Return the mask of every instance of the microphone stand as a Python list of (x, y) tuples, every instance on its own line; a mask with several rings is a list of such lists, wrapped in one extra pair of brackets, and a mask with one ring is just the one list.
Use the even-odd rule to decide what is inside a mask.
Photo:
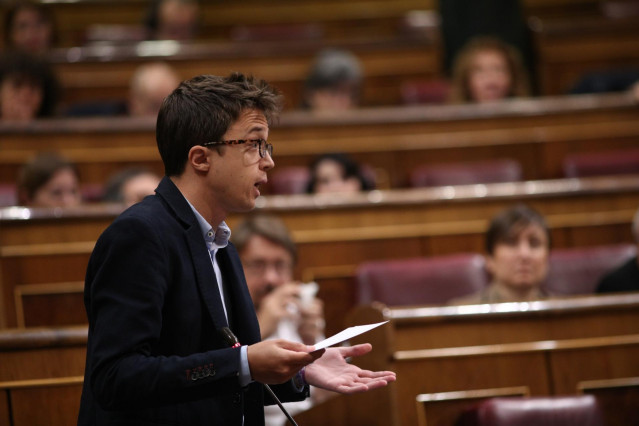
[[(279, 399), (271, 388), (268, 384), (263, 384), (263, 385), (274, 400), (287, 418), (290, 423), (294, 426), (299, 426), (285, 408)], [(236, 348), (241, 346), (238, 339), (228, 327), (224, 327), (221, 329), (221, 333), (224, 339), (232, 348)]]

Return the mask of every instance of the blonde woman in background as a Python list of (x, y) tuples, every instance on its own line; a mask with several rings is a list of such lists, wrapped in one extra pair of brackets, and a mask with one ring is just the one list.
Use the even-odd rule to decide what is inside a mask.
[(450, 103), (482, 103), (498, 101), (503, 99), (517, 97), (526, 97), (530, 95), (530, 87), (529, 78), (523, 64), (520, 53), (513, 47), (496, 38), (488, 37), (477, 37), (468, 42), (455, 59), (452, 76), (451, 90), (449, 99)]

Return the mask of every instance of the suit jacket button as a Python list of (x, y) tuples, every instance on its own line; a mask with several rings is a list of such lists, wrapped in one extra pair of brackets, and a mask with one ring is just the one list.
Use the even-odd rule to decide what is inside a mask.
[(241, 395), (238, 391), (238, 393), (234, 393), (233, 396), (232, 402), (236, 404), (239, 404), (241, 401)]

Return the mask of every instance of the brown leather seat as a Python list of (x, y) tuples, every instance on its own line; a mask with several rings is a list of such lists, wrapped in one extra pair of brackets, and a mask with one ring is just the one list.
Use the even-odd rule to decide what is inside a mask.
[(585, 294), (594, 293), (598, 282), (604, 275), (632, 257), (636, 255), (636, 246), (632, 244), (618, 244), (581, 248), (553, 249), (550, 256), (550, 268), (545, 287), (550, 293), (560, 295)]
[(599, 426), (603, 426), (602, 416), (594, 395), (577, 395), (571, 396), (527, 397), (515, 398), (492, 398), (484, 401), (462, 413), (455, 426)]
[(17, 204), (17, 199), (16, 188), (14, 184), (0, 184), (0, 206), (4, 207), (5, 206), (13, 206)]
[(497, 159), (484, 161), (429, 165), (418, 166), (410, 172), (410, 186), (415, 187), (450, 185), (458, 185), (482, 183), (490, 183), (518, 181), (522, 179), (522, 170), (521, 166), (517, 161), (510, 159)]
[(365, 304), (377, 301), (390, 305), (445, 304), (451, 299), (476, 292), (488, 285), (488, 279), (484, 267), (484, 257), (479, 254), (457, 254), (451, 255), (422, 258), (366, 262), (360, 265), (356, 273), (357, 291), (357, 303)]
[(292, 166), (274, 170), (272, 175), (269, 177), (272, 194), (282, 195), (287, 194), (301, 194), (306, 192), (307, 187), (310, 177), (310, 173), (307, 167), (301, 166)]
[(407, 105), (416, 104), (441, 104), (445, 103), (448, 97), (450, 89), (450, 85), (447, 80), (439, 79), (430, 80), (408, 81), (403, 83), (400, 88), (402, 103)]
[(239, 25), (232, 28), (230, 32), (230, 39), (236, 41), (250, 42), (261, 41), (307, 40), (318, 40), (324, 37), (324, 30), (321, 25), (314, 23), (293, 23), (289, 24), (276, 24), (254, 25)]
[(568, 155), (564, 158), (563, 165), (564, 175), (567, 177), (580, 177), (624, 174), (639, 173), (639, 149), (622, 150), (574, 154)]

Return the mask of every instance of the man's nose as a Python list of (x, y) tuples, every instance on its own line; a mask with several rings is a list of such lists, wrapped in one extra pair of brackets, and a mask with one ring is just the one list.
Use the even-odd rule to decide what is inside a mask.
[(264, 280), (270, 285), (275, 285), (279, 284), (280, 280), (280, 274), (277, 269), (274, 265), (267, 265), (264, 271)]
[(530, 255), (532, 251), (531, 248), (530, 244), (526, 243), (520, 243), (518, 247), (518, 251), (521, 256), (526, 256), (526, 257)]
[(271, 169), (275, 167), (275, 164), (273, 159), (269, 153), (268, 152), (264, 154), (266, 155), (261, 159), (261, 165), (262, 169), (267, 170)]

